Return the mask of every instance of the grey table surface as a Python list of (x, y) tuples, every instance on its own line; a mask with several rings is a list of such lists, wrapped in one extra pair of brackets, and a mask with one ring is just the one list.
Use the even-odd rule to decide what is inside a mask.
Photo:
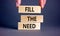
[(60, 28), (52, 27), (47, 27), (46, 29), (45, 27), (43, 31), (42, 29), (38, 31), (27, 31), (25, 30), (26, 31), (19, 30), (21, 31), (18, 30), (5, 28), (0, 28), (0, 36), (60, 36)]

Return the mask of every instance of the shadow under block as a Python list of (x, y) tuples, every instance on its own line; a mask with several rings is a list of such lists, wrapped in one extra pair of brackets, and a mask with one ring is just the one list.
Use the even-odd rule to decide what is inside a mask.
[(18, 12), (21, 13), (41, 13), (41, 7), (39, 6), (27, 6), (21, 5), (20, 7), (19, 5)]
[(36, 23), (30, 22), (18, 22), (18, 30), (40, 30), (40, 25), (42, 24), (35, 22)]
[(43, 15), (21, 15), (21, 22), (38, 22), (43, 23)]

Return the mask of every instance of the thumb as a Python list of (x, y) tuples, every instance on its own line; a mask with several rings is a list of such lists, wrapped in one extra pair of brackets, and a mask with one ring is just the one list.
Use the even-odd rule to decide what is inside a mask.
[(40, 0), (40, 4), (43, 9), (46, 3), (46, 0)]
[(16, 0), (16, 7), (20, 6), (21, 2), (21, 0)]

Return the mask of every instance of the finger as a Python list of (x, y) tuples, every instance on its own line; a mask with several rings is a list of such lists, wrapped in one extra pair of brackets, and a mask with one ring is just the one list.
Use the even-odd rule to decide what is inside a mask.
[(46, 0), (40, 0), (40, 4), (43, 9), (46, 3)]
[(21, 0), (16, 0), (16, 7), (20, 6), (21, 2)]

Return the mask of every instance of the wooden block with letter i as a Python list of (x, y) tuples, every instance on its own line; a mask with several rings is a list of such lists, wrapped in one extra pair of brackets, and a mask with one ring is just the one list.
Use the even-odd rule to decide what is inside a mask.
[(39, 6), (25, 6), (21, 5), (20, 7), (19, 5), (18, 12), (21, 13), (41, 13), (41, 7)]

